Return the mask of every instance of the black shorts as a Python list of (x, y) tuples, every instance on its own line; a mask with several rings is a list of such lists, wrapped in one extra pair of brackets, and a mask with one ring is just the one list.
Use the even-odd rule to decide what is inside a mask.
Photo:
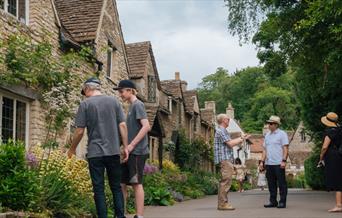
[(122, 184), (130, 185), (135, 184), (142, 184), (143, 182), (144, 169), (145, 163), (149, 155), (138, 155), (130, 154), (127, 162), (122, 164), (121, 165), (122, 168), (121, 181)]

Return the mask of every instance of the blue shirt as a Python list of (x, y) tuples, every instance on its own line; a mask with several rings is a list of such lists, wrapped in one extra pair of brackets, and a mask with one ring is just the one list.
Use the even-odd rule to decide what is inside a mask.
[(214, 140), (214, 158), (215, 164), (217, 164), (224, 160), (228, 160), (233, 162), (234, 158), (233, 153), (233, 149), (228, 146), (225, 142), (230, 141), (231, 139), (228, 132), (226, 128), (220, 127), (219, 126), (216, 130)]
[(270, 132), (266, 134), (264, 142), (264, 146), (266, 151), (266, 159), (265, 164), (268, 165), (280, 165), (283, 159), (283, 148), (285, 145), (289, 145), (289, 141), (287, 133), (282, 130), (278, 129), (273, 132)]

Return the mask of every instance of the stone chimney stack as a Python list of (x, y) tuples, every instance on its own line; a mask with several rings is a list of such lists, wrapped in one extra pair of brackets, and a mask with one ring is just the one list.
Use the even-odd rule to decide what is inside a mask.
[(230, 101), (228, 104), (228, 108), (227, 106), (226, 111), (227, 116), (231, 119), (235, 119), (235, 115), (234, 108), (233, 109), (232, 105)]
[(214, 111), (214, 115), (216, 115), (216, 102), (214, 101), (205, 101), (205, 109), (212, 109)]
[(175, 72), (175, 80), (180, 80), (180, 72)]

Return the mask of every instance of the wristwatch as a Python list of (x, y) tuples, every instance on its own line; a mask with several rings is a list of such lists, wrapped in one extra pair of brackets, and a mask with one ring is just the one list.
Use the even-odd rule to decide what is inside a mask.
[(288, 161), (285, 159), (283, 159), (282, 162), (286, 163)]

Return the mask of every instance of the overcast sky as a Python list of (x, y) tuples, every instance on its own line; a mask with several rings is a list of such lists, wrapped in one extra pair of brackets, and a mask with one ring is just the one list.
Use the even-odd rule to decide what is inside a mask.
[(181, 79), (188, 81), (189, 88), (196, 88), (204, 76), (215, 72), (218, 67), (223, 67), (227, 69), (232, 73), (239, 69), (249, 66), (255, 66), (259, 64), (256, 55), (256, 51), (253, 45), (247, 45), (239, 46), (238, 38), (230, 36), (227, 29), (227, 10), (224, 6), (224, 0), (117, 0), (121, 23), (126, 43), (145, 41), (151, 41), (158, 70), (161, 80), (170, 79), (174, 79), (174, 72), (179, 71), (181, 74)]

